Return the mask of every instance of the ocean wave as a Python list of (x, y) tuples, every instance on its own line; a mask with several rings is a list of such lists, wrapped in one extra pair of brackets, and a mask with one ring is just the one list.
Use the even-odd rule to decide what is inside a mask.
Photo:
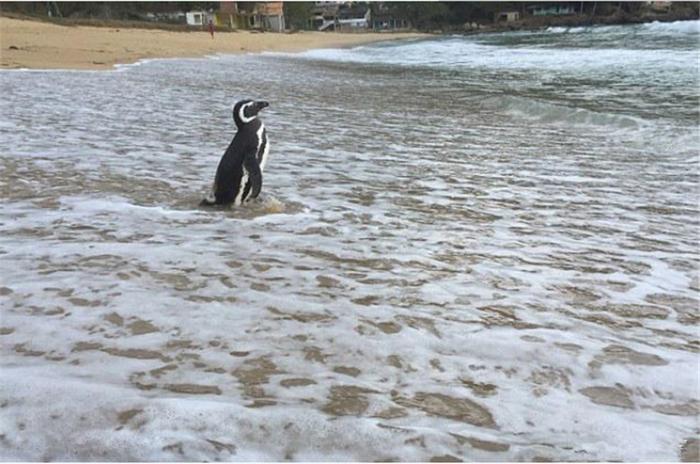
[(640, 27), (644, 30), (651, 32), (664, 33), (685, 34), (700, 35), (700, 20), (692, 20), (688, 21), (661, 22), (655, 21), (651, 23), (644, 24)]
[(557, 34), (562, 33), (579, 33), (585, 31), (590, 28), (584, 27), (572, 27), (552, 26), (554, 27), (549, 27), (544, 31)]
[[(574, 72), (578, 75), (592, 73), (595, 77), (605, 74), (619, 75), (620, 65), (625, 66), (625, 74), (638, 73), (655, 74), (673, 72), (680, 76), (687, 70), (689, 61), (697, 60), (697, 44), (687, 36), (700, 27), (700, 21), (680, 21), (673, 23), (654, 23), (630, 26), (556, 27), (549, 28), (545, 33), (514, 36), (508, 33), (488, 34), (479, 36), (459, 37), (455, 36), (369, 45), (347, 49), (319, 49), (306, 51), (292, 56), (308, 60), (391, 66), (439, 68), (470, 71), (476, 69), (551, 71)], [(669, 37), (670, 30), (685, 35)]]
[(481, 103), (485, 107), (497, 111), (506, 113), (517, 118), (521, 118), (540, 123), (582, 126), (596, 126), (609, 128), (613, 130), (632, 131), (641, 131), (649, 125), (646, 121), (640, 118), (628, 115), (600, 112), (578, 107), (572, 107), (565, 104), (559, 104), (531, 98), (510, 96), (500, 96), (487, 99)]
[(511, 47), (476, 43), (463, 39), (440, 40), (404, 45), (396, 45), (392, 48), (336, 49), (323, 49), (307, 51), (292, 57), (299, 59), (353, 64), (441, 69), (464, 72), (466, 80), (476, 70), (538, 73), (544, 71), (563, 73), (575, 73), (579, 79), (585, 75), (595, 80), (608, 75), (619, 81), (621, 63), (627, 68), (623, 73), (638, 83), (642, 75), (665, 75), (672, 72), (678, 79), (690, 79), (687, 69), (689, 60), (697, 57), (697, 52), (688, 50), (577, 47), (573, 44), (563, 44), (558, 48), (530, 45)]
[(656, 21), (632, 26), (628, 25), (605, 25), (583, 26), (552, 26), (545, 29), (545, 33), (558, 34), (578, 34), (582, 33), (593, 34), (627, 34), (632, 35), (637, 33), (648, 34), (671, 35), (677, 34), (692, 35), (696, 35), (700, 34), (700, 20), (683, 20), (685, 21), (663, 22)]

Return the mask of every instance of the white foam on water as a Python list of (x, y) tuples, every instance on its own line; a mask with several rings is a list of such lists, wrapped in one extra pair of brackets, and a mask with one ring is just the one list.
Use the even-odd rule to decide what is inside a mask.
[[(374, 63), (381, 56), (443, 62), (445, 47), (462, 47), (453, 39), (326, 52), (333, 65), (290, 55), (227, 57), (173, 62), (157, 60), (121, 68), (119, 73), (0, 73), (4, 93), (0, 143), (0, 256), (1, 350), (0, 455), (13, 460), (359, 460), (427, 461), (448, 455), (465, 460), (677, 460), (683, 444), (697, 432), (697, 170), (698, 138), (691, 99), (678, 98), (679, 89), (654, 80), (639, 93), (611, 85), (607, 100), (591, 98), (600, 83), (537, 67), (545, 51), (530, 46), (469, 43), (464, 48), (484, 52), (481, 71), (443, 73), (433, 68), (347, 65), (335, 59), (346, 54)], [(255, 93), (273, 104), (263, 116), (273, 144), (260, 198), (240, 208), (198, 208), (234, 130), (229, 102)], [(618, 78), (633, 83), (658, 51), (617, 54), (628, 71)], [(490, 66), (517, 56), (533, 73), (489, 72)], [(655, 105), (654, 94), (670, 106)]]
[(643, 30), (655, 33), (674, 33), (683, 34), (700, 35), (700, 20), (691, 20), (689, 21), (683, 21), (663, 22), (655, 21), (651, 23), (644, 24), (640, 26)]
[[(596, 72), (605, 74), (615, 72), (611, 67), (621, 62), (634, 62), (640, 69), (647, 68), (685, 69), (688, 61), (697, 55), (695, 51), (671, 51), (667, 49), (649, 50), (604, 46), (598, 48), (588, 47), (578, 48), (576, 44), (560, 46), (555, 49), (541, 46), (540, 42), (532, 46), (522, 46), (507, 48), (479, 39), (480, 35), (466, 38), (449, 38), (382, 47), (341, 49), (315, 49), (286, 56), (296, 56), (314, 60), (337, 61), (368, 64), (460, 68), (477, 68), (512, 70), (525, 70), (530, 69), (558, 71), (575, 70), (580, 73)], [(578, 34), (582, 31), (568, 31), (572, 34)], [(271, 54), (271, 56), (283, 56), (286, 54)]]

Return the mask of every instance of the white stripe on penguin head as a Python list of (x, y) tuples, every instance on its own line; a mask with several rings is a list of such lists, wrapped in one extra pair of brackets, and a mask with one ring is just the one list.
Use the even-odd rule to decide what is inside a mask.
[(245, 117), (245, 109), (250, 106), (254, 104), (254, 102), (250, 102), (243, 105), (239, 108), (239, 119), (244, 123), (248, 123), (255, 119), (257, 117), (254, 115), (249, 118)]

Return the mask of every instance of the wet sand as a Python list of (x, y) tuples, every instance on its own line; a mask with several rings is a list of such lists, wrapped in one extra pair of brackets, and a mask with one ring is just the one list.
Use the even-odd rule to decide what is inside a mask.
[(383, 34), (378, 33), (350, 34), (311, 32), (300, 32), (292, 34), (266, 33), (257, 33), (249, 31), (227, 32), (216, 32), (213, 38), (205, 31), (180, 32), (125, 28), (74, 26), (64, 26), (41, 22), (0, 17), (0, 69), (26, 68), (35, 69), (108, 69), (117, 64), (126, 64), (149, 58), (197, 57), (216, 53), (235, 54), (268, 51), (295, 52), (315, 48), (332, 48), (349, 46), (372, 42), (422, 36), (416, 33)]

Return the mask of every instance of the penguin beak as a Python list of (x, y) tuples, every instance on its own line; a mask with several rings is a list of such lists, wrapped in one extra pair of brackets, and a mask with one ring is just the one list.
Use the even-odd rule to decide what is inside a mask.
[(256, 105), (258, 111), (259, 111), (269, 106), (269, 103), (266, 101), (257, 101), (255, 105)]

